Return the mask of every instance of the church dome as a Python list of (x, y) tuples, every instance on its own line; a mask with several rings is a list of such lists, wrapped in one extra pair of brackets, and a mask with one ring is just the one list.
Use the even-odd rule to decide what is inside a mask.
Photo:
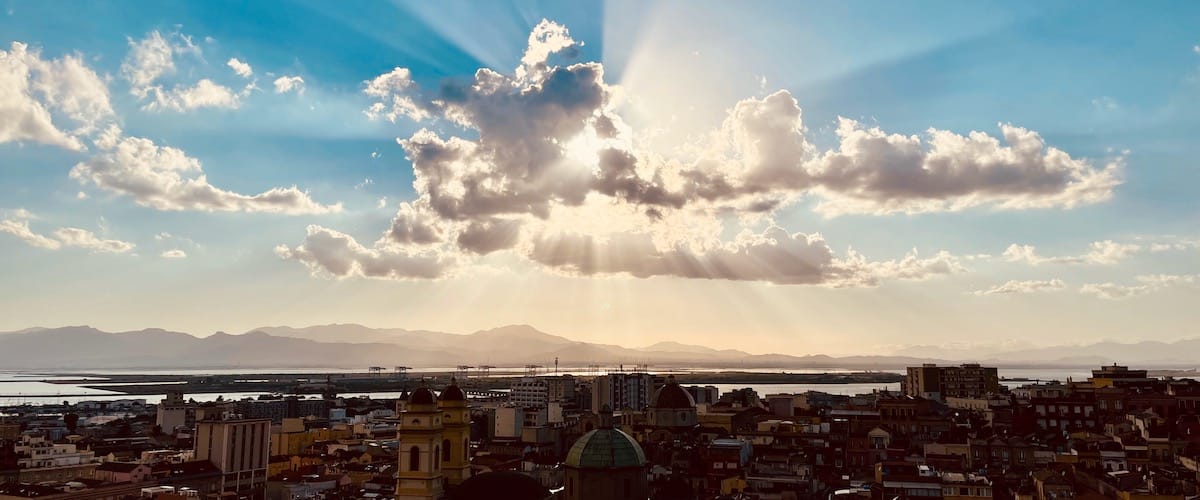
[(410, 396), (408, 403), (411, 405), (432, 405), (436, 403), (436, 399), (433, 391), (425, 387), (422, 387), (415, 390)]
[(458, 387), (454, 378), (451, 379), (451, 384), (442, 391), (438, 399), (441, 401), (465, 401), (466, 399), (465, 393)]
[(638, 467), (642, 466), (647, 462), (644, 452), (635, 439), (616, 428), (602, 428), (590, 431), (574, 443), (567, 455), (565, 462), (568, 467), (585, 468), (615, 468)]
[(673, 375), (668, 377), (667, 383), (658, 389), (653, 396), (649, 407), (657, 409), (688, 409), (695, 408), (695, 402), (692, 396), (677, 383)]
[(551, 492), (532, 477), (515, 471), (499, 471), (480, 474), (470, 478), (451, 490), (449, 496), (450, 500), (473, 500), (497, 498), (498, 492), (503, 492), (503, 498), (515, 500), (543, 500), (551, 496)]

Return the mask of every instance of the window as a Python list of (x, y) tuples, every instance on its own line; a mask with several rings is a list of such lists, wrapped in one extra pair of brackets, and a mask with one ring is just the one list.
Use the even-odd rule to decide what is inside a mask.
[(439, 470), (440, 466), (440, 462), (436, 459), (439, 454), (439, 447), (435, 445), (434, 452), (432, 462), (433, 470)]
[(420, 471), (420, 449), (416, 446), (412, 446), (409, 451), (409, 471)]
[(447, 439), (442, 442), (442, 461), (449, 461), (451, 458), (451, 446), (450, 441)]

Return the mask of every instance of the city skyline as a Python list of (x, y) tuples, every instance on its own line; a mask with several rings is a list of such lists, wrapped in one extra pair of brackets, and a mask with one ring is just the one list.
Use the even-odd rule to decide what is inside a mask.
[(346, 9), (319, 2), (268, 4), (163, 2), (128, 12), (117, 3), (89, 2), (66, 14), (50, 5), (11, 1), (2, 4), (0, 171), (1, 331), (85, 324), (111, 331), (158, 327), (201, 335), (273, 325), (300, 326), (339, 323), (463, 333), (522, 323), (578, 341), (644, 346), (661, 341), (794, 354), (885, 354), (917, 345), (992, 350), (1116, 341), (1195, 339), (1200, 277), (1200, 197), (1196, 196), (1200, 93), (1200, 38), (1186, 28), (1200, 9), (1187, 3), (1155, 13), (1126, 5), (926, 4), (918, 9), (879, 2), (840, 6), (599, 3), (369, 3)]

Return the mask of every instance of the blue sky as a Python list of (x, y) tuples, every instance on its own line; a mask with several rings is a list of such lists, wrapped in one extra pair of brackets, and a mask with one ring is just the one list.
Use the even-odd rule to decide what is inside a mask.
[[(582, 340), (638, 345), (667, 340), (785, 352), (883, 352), (905, 345), (955, 345), (978, 349), (1103, 339), (1174, 339), (1195, 336), (1200, 282), (1200, 140), (1199, 6), (1181, 1), (1151, 9), (1128, 3), (959, 2), (822, 4), (789, 2), (475, 2), (92, 2), (77, 4), (7, 1), (0, 15), (7, 122), (47, 116), (52, 128), (0, 127), (0, 276), (0, 330), (82, 323), (113, 330), (163, 327), (203, 335), (264, 325), (348, 322), (458, 332), (522, 322)], [(1000, 126), (1016, 126), (1037, 152), (1021, 157)], [(605, 184), (606, 151), (631, 160)], [(494, 70), (502, 92), (479, 90), (479, 68)], [(486, 178), (483, 195), (456, 192), (471, 177)], [(191, 191), (158, 183), (173, 176), (192, 183)], [(937, 159), (931, 129), (947, 135)], [(414, 148), (432, 152), (414, 169)], [(902, 143), (914, 135), (920, 154)]]

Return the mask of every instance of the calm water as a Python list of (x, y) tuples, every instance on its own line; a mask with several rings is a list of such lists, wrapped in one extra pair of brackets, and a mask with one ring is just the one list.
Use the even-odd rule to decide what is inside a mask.
[[(51, 403), (65, 401), (73, 403), (91, 400), (144, 399), (151, 404), (164, 398), (165, 394), (143, 395), (127, 395), (105, 390), (88, 388), (75, 384), (58, 384), (45, 381), (78, 380), (82, 378), (92, 381), (88, 385), (106, 386), (104, 375), (129, 374), (129, 371), (109, 370), (93, 370), (84, 372), (94, 376), (86, 377), (14, 372), (0, 372), (0, 405)], [(714, 384), (722, 393), (750, 386), (761, 396), (780, 393), (799, 393), (812, 390), (841, 395), (852, 395), (882, 390), (899, 391), (900, 383), (811, 384), (762, 383), (758, 384)], [(360, 369), (333, 370), (321, 368), (300, 369), (154, 370), (135, 372), (149, 375), (158, 374), (193, 375), (216, 374), (315, 373), (364, 373)], [(1064, 381), (1068, 379), (1085, 380), (1090, 374), (1090, 370), (1075, 368), (1058, 369), (1000, 369), (1001, 377)], [(257, 392), (234, 392), (218, 394), (186, 394), (185, 397), (201, 401), (212, 401), (222, 396), (227, 400), (255, 398), (261, 394)], [(726, 368), (732, 370), (762, 373), (838, 373), (854, 371), (839, 369), (802, 369), (794, 370)], [(656, 373), (697, 373), (723, 371), (709, 368), (673, 368), (666, 370), (655, 370)], [(399, 393), (386, 391), (344, 395), (349, 396), (365, 395), (378, 399), (398, 398)], [(585, 368), (561, 368), (558, 374), (592, 375), (596, 373)], [(452, 372), (452, 368), (413, 369), (413, 373)], [(498, 368), (492, 370), (493, 377), (499, 373), (522, 373), (520, 369)], [(1022, 381), (1007, 381), (1005, 385), (1015, 387), (1029, 383)]]

